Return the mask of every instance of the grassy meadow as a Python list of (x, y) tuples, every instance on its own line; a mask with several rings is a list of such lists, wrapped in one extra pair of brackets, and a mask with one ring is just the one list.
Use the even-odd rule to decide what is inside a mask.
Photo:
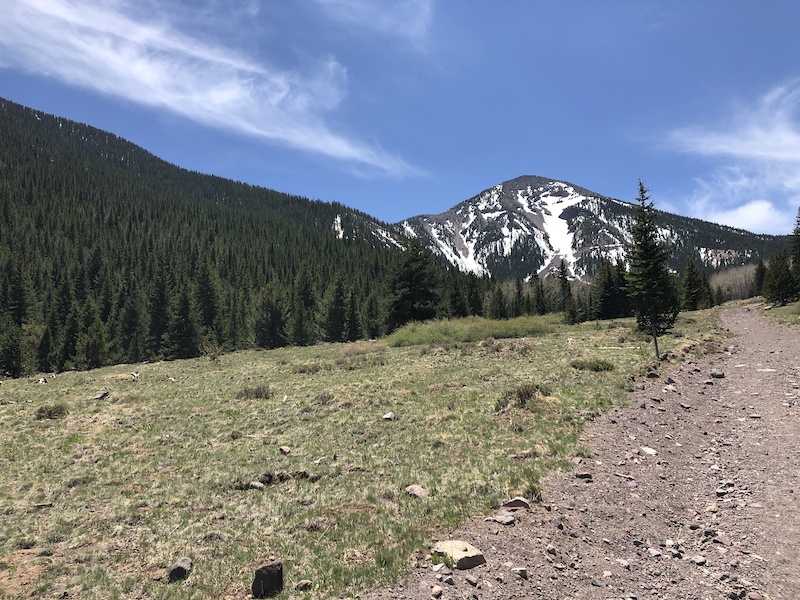
[[(232, 353), (215, 358), (121, 366), (60, 374), (41, 385), (36, 378), (3, 381), (0, 396), (0, 598), (40, 596), (79, 598), (248, 598), (254, 569), (272, 556), (283, 560), (287, 588), (281, 597), (337, 597), (401, 579), (410, 562), (426, 560), (429, 541), (467, 517), (518, 493), (536, 498), (540, 478), (550, 470), (567, 467), (572, 456), (591, 454), (578, 440), (582, 424), (625, 397), (632, 375), (641, 375), (653, 360), (652, 344), (632, 327), (632, 320), (564, 326), (553, 316), (496, 323), (479, 319), (411, 325), (380, 341)], [(713, 310), (681, 315), (674, 333), (659, 340), (663, 350), (682, 355), (702, 352), (703, 343), (717, 335)], [(194, 568), (187, 580), (168, 584), (165, 569), (182, 555), (194, 559)], [(430, 492), (426, 500), (409, 496), (403, 488), (418, 483)], [(300, 579), (313, 582), (308, 592), (294, 591)]]

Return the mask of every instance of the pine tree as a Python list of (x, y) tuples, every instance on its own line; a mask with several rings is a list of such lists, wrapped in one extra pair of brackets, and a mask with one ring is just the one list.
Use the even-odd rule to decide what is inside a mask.
[(512, 298), (510, 314), (511, 317), (520, 317), (525, 311), (525, 297), (522, 279), (517, 276), (515, 283), (514, 294)]
[(669, 252), (659, 241), (655, 209), (648, 195), (649, 191), (640, 180), (639, 185), (639, 192), (630, 231), (631, 241), (627, 249), (627, 253), (630, 270), (628, 274), (628, 286), (639, 329), (652, 335), (656, 356), (660, 360), (657, 337), (673, 328), (678, 313), (679, 304), (677, 290), (673, 277), (667, 267), (667, 259)]
[(800, 209), (799, 207), (796, 219), (795, 226), (790, 237), (790, 259), (792, 272), (797, 282), (800, 283)]
[(501, 320), (508, 318), (508, 305), (501, 285), (497, 284), (491, 296), (489, 304), (488, 316), (490, 319)]
[(358, 304), (357, 296), (354, 288), (351, 288), (348, 294), (346, 306), (345, 335), (345, 340), (352, 342), (361, 338), (363, 334), (359, 317)]
[(202, 331), (199, 312), (195, 303), (195, 297), (189, 285), (185, 283), (180, 287), (176, 300), (170, 312), (169, 326), (165, 335), (165, 344), (166, 356), (170, 359), (183, 359), (197, 357), (202, 353)]
[(16, 323), (14, 318), (5, 313), (0, 315), (0, 374), (13, 378), (17, 378), (26, 373), (22, 337), (22, 328)]
[(269, 349), (285, 346), (287, 342), (284, 324), (284, 314), (279, 300), (273, 286), (269, 285), (262, 295), (255, 323), (255, 340), (258, 347)]
[(432, 253), (417, 240), (411, 240), (397, 262), (390, 276), (388, 286), (388, 310), (386, 320), (386, 328), (390, 332), (411, 321), (425, 321), (436, 316), (438, 301), (438, 280)]
[(771, 259), (764, 278), (762, 294), (767, 301), (777, 304), (784, 305), (796, 298), (798, 293), (798, 284), (791, 272), (788, 253), (782, 252), (775, 256)]
[(477, 316), (482, 316), (484, 312), (478, 277), (473, 273), (469, 273), (467, 279), (467, 287), (466, 298), (469, 314)]
[(336, 342), (344, 341), (345, 335), (346, 308), (345, 301), (344, 285), (340, 277), (337, 277), (332, 286), (326, 303), (323, 327), (327, 341)]
[(681, 305), (684, 310), (692, 311), (700, 309), (708, 308), (712, 305), (713, 300), (707, 278), (699, 270), (693, 260), (687, 259), (684, 268), (681, 284)]
[(77, 369), (94, 369), (109, 363), (109, 337), (107, 328), (101, 319), (99, 308), (96, 302), (90, 298), (84, 311), (82, 322), (76, 343), (74, 363)]
[(751, 292), (751, 296), (758, 296), (762, 294), (763, 285), (767, 269), (765, 264), (762, 258), (760, 258), (756, 266)]

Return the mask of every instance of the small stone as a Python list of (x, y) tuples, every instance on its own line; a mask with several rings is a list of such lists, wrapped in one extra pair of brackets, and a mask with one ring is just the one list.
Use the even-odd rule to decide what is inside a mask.
[(455, 580), (452, 575), (447, 575), (443, 578), (443, 582), (448, 585), (452, 585), (451, 586), (455, 585)]
[(648, 550), (651, 556), (656, 558), (662, 556), (662, 552), (659, 550), (655, 548), (649, 548)]
[(289, 447), (285, 446), (281, 446), (280, 445), (279, 450), (282, 453), (280, 454), (288, 455), (291, 451), (291, 449)]
[(512, 572), (519, 577), (524, 580), (528, 580), (528, 573), (527, 568), (523, 567), (517, 567), (512, 569)]
[(664, 383), (670, 385), (676, 383), (674, 379), (669, 376), (664, 380), (666, 382)]
[(469, 574), (467, 575), (466, 575), (465, 579), (471, 586), (476, 587), (478, 584), (478, 578), (473, 575)]
[(313, 585), (312, 580), (305, 579), (298, 582), (295, 586), (295, 590), (300, 591), (307, 591), (311, 589)]
[(436, 598), (440, 598), (441, 597), (443, 593), (443, 588), (440, 586), (436, 585), (431, 588), (431, 593), (432, 597)]
[(721, 379), (725, 377), (725, 375), (723, 371), (717, 369), (713, 369), (710, 373), (710, 376), (715, 379)]
[(283, 566), (281, 561), (274, 561), (263, 565), (256, 569), (252, 586), (252, 594), (254, 598), (266, 598), (278, 595), (283, 589)]
[(699, 566), (703, 566), (707, 564), (707, 558), (701, 555), (696, 555), (690, 559), (693, 563)]
[(517, 496), (503, 502), (502, 505), (504, 508), (513, 509), (530, 509), (530, 502), (525, 498), (521, 496)]
[(167, 575), (168, 581), (172, 582), (182, 580), (187, 578), (193, 566), (193, 560), (189, 557), (181, 557), (168, 569)]
[(588, 480), (592, 480), (593, 476), (594, 475), (590, 472), (578, 472), (574, 475), (579, 479)]
[(413, 484), (408, 486), (404, 489), (405, 493), (410, 496), (415, 498), (424, 499), (428, 498), (429, 493), (428, 493), (427, 489), (417, 484)]
[(673, 393), (677, 392), (677, 390), (676, 386), (669, 384), (671, 385), (667, 385), (662, 389), (666, 392), (670, 392)]
[(514, 525), (516, 521), (516, 517), (511, 513), (507, 512), (503, 512), (491, 517), (493, 521), (506, 526)]
[(387, 420), (391, 421), (396, 420), (396, 416), (394, 412), (390, 411), (386, 413), (381, 417), (385, 420)]
[(645, 446), (641, 446), (641, 451), (646, 454), (651, 456), (655, 456), (658, 454), (657, 451), (652, 448)]
[(434, 551), (438, 554), (450, 557), (456, 569), (467, 570), (487, 562), (484, 556), (477, 548), (466, 542), (461, 540), (448, 540), (439, 542), (434, 546)]
[(763, 417), (759, 414), (755, 413), (749, 415), (749, 418), (754, 419), (760, 419)]
[(247, 483), (247, 488), (262, 491), (266, 489), (266, 487), (263, 483), (254, 480)]

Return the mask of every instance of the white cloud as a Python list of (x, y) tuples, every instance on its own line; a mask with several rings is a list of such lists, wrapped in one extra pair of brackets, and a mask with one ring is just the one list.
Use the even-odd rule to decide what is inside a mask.
[[(399, 175), (414, 171), (405, 161), (369, 144), (338, 134), (325, 123), (325, 113), (336, 108), (347, 94), (347, 72), (332, 56), (319, 63), (313, 72), (301, 73), (276, 68), (220, 45), (189, 35), (170, 23), (168, 14), (158, 12), (159, 3), (148, 4), (147, 18), (135, 0), (0, 0), (0, 67), (21, 69), (134, 102), (172, 111), (200, 123), (245, 134), (345, 161), (365, 172)], [(246, 9), (252, 14), (258, 10), (258, 2), (247, 2)]]
[(386, 34), (406, 38), (418, 45), (424, 42), (429, 34), (434, 12), (433, 0), (314, 0), (322, 8), (329, 18), (382, 34)]
[(700, 127), (677, 129), (668, 136), (670, 147), (681, 151), (717, 159), (721, 165), (704, 177), (697, 180), (697, 188), (691, 200), (690, 210), (693, 216), (757, 232), (783, 234), (791, 232), (800, 199), (800, 79), (770, 90), (755, 103), (737, 106), (717, 127)]

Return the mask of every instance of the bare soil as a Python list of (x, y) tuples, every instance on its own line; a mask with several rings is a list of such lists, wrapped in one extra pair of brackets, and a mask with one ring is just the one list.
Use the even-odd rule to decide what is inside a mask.
[[(737, 308), (722, 313), (722, 326), (731, 332), (728, 340), (701, 359), (662, 364), (658, 378), (637, 380), (637, 390), (629, 396), (629, 406), (614, 409), (586, 427), (582, 442), (594, 452), (590, 458), (574, 458), (575, 469), (550, 476), (542, 484), (542, 500), (514, 513), (517, 521), (507, 527), (489, 519), (496, 515), (479, 515), (441, 539), (462, 539), (482, 550), (487, 562), (466, 572), (420, 564), (406, 582), (365, 596), (376, 600), (404, 598), (466, 598), (629, 599), (800, 599), (800, 561), (795, 550), (800, 529), (800, 449), (797, 399), (800, 394), (800, 330), (775, 324), (755, 309)], [(724, 378), (712, 377), (714, 369), (724, 373)]]

